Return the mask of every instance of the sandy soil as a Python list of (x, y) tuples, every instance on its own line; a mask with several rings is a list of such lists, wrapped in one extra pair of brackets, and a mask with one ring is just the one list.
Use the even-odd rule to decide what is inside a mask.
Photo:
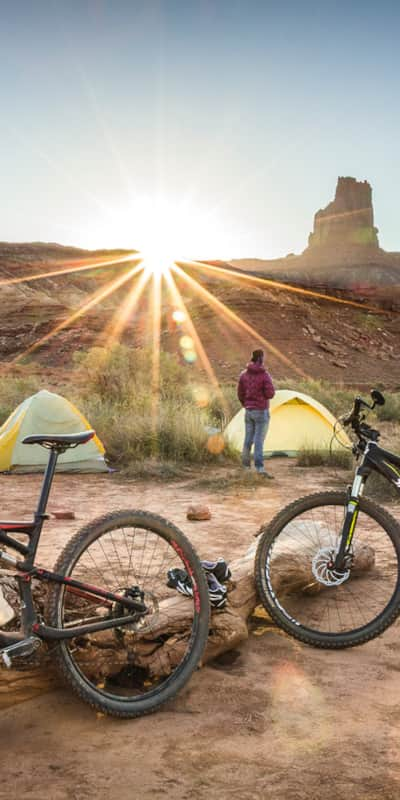
[[(172, 797), (176, 800), (231, 799), (308, 800), (352, 798), (359, 800), (397, 800), (400, 794), (400, 759), (399, 750), (400, 696), (398, 638), (400, 622), (395, 624), (380, 638), (359, 648), (336, 652), (318, 651), (292, 640), (274, 627), (259, 636), (255, 628), (241, 649), (196, 672), (183, 692), (154, 716), (123, 722), (97, 715), (67, 691), (58, 689), (12, 705), (0, 713), (2, 756), (0, 797), (85, 800), (89, 798), (128, 800)], [(333, 475), (327, 471), (298, 469), (290, 460), (276, 460), (269, 466), (276, 476), (275, 482), (236, 484), (234, 472), (214, 474), (219, 491), (214, 491), (211, 473), (203, 474), (203, 482), (188, 480), (172, 483), (124, 482), (117, 476), (57, 476), (48, 508), (74, 509), (77, 521), (51, 521), (44, 532), (39, 561), (49, 567), (63, 544), (80, 525), (109, 509), (129, 507), (144, 508), (166, 515), (189, 535), (202, 557), (237, 557), (246, 550), (260, 524), (266, 521), (285, 503), (305, 493), (332, 485)], [(41, 480), (40, 476), (0, 476), (3, 518), (29, 518)], [(210, 521), (189, 523), (185, 511), (192, 501), (208, 503), (214, 515)]]

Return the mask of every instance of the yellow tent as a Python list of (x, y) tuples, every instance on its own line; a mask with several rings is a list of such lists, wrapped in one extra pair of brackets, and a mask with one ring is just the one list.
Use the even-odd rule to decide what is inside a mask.
[[(63, 434), (76, 433), (90, 428), (88, 421), (70, 401), (56, 394), (43, 390), (21, 402), (0, 429), (0, 471), (11, 470), (21, 472), (30, 472), (43, 471), (48, 460), (48, 451), (39, 445), (22, 445), (25, 436), (32, 434)], [(57, 471), (80, 471), (85, 472), (108, 471), (104, 459), (104, 447), (96, 435), (90, 442), (75, 448), (70, 448), (58, 458)]]
[[(282, 454), (295, 457), (300, 450), (305, 448), (327, 450), (331, 447), (336, 450), (342, 446), (335, 440), (332, 441), (335, 423), (337, 437), (343, 445), (349, 446), (351, 443), (346, 433), (328, 409), (311, 397), (302, 393), (289, 390), (278, 390), (270, 403), (270, 424), (264, 446), (264, 455), (268, 456)], [(224, 433), (228, 441), (238, 450), (242, 450), (244, 438), (244, 409), (240, 409), (227, 426)]]

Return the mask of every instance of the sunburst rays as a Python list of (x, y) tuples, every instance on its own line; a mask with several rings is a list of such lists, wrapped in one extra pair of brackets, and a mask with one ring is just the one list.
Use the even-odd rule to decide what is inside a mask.
[(205, 373), (210, 384), (219, 396), (226, 412), (226, 406), (216, 374), (180, 289), (179, 285), (184, 285), (186, 292), (206, 303), (224, 325), (237, 335), (245, 335), (249, 342), (259, 342), (278, 361), (291, 371), (303, 377), (308, 377), (306, 373), (262, 333), (257, 330), (230, 307), (193, 277), (193, 272), (207, 273), (216, 278), (235, 284), (268, 288), (275, 291), (295, 293), (309, 299), (323, 300), (328, 303), (343, 305), (377, 313), (385, 313), (382, 309), (349, 299), (340, 298), (267, 278), (248, 274), (228, 268), (190, 260), (176, 262), (170, 266), (156, 265), (142, 253), (131, 253), (116, 257), (106, 257), (100, 260), (88, 259), (66, 264), (60, 268), (16, 278), (8, 278), (0, 281), (0, 286), (40, 280), (44, 278), (130, 264), (135, 264), (89, 296), (79, 308), (32, 344), (10, 363), (15, 364), (36, 351), (120, 289), (126, 285), (127, 292), (96, 340), (109, 349), (126, 337), (127, 328), (134, 318), (146, 287), (150, 287), (147, 309), (152, 350), (151, 366), (152, 422), (155, 430), (160, 411), (160, 363), (163, 303), (167, 302), (170, 309), (180, 312), (182, 320), (182, 329), (193, 344), (193, 363)]
[[(156, 433), (157, 420), (159, 415), (160, 393), (160, 349), (161, 321), (161, 273), (155, 270), (152, 277), (153, 290), (152, 295), (152, 379), (151, 383), (152, 393), (152, 402), (151, 411), (153, 432)], [(154, 436), (154, 442), (157, 442), (157, 436)]]
[(130, 270), (126, 273), (112, 280), (107, 286), (97, 290), (91, 295), (90, 299), (84, 302), (74, 313), (57, 325), (50, 331), (31, 345), (14, 359), (15, 364), (38, 349), (63, 330), (71, 325), (79, 318), (83, 316), (89, 311), (109, 296), (129, 280), (141, 269), (140, 264)]
[(114, 257), (94, 261), (90, 260), (88, 264), (86, 260), (82, 260), (76, 265), (75, 261), (59, 269), (55, 269), (45, 272), (40, 272), (13, 278), (0, 279), (0, 287), (10, 285), (22, 283), (27, 283), (55, 276), (66, 275), (108, 267), (116, 266), (128, 262), (136, 262), (144, 260), (141, 254), (133, 253), (116, 258)]
[(201, 270), (216, 273), (223, 279), (251, 285), (252, 284), (261, 288), (265, 288), (269, 287), (276, 290), (281, 290), (313, 299), (323, 300), (331, 303), (358, 308), (379, 314), (385, 313), (382, 309), (368, 304), (344, 298), (339, 298), (331, 294), (318, 292), (288, 283), (284, 283), (273, 279), (249, 274), (233, 268), (229, 269), (222, 267), (208, 264), (204, 262), (184, 260), (176, 263)]
[[(136, 283), (133, 283), (125, 299), (118, 308), (100, 336), (99, 341), (109, 348), (119, 342), (127, 324), (131, 318), (139, 301), (144, 289), (152, 273), (140, 264), (136, 272), (142, 271), (138, 278)], [(128, 277), (133, 277), (134, 273)]]
[(306, 373), (295, 364), (276, 347), (249, 324), (240, 317), (230, 308), (202, 286), (176, 264), (174, 264), (173, 271), (177, 274), (210, 306), (230, 324), (242, 330), (252, 338), (264, 345), (269, 352), (273, 354), (276, 358), (302, 377), (307, 377)]
[(189, 334), (192, 338), (201, 363), (213, 387), (220, 398), (224, 413), (227, 414), (228, 412), (227, 404), (215, 373), (199, 335), (180, 292), (173, 277), (170, 270), (164, 273), (164, 277), (170, 293), (173, 303), (177, 309), (181, 311), (184, 316), (183, 321)]

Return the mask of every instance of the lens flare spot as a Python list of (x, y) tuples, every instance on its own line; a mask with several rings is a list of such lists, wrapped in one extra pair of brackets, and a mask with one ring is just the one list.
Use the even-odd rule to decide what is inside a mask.
[(206, 386), (193, 386), (192, 393), (194, 401), (199, 408), (204, 408), (208, 406), (210, 398), (210, 394)]
[(194, 344), (193, 340), (190, 336), (186, 335), (185, 335), (180, 338), (179, 342), (180, 346), (183, 350), (193, 351), (194, 349)]
[(210, 453), (214, 455), (220, 454), (224, 450), (225, 444), (224, 437), (220, 434), (214, 434), (208, 437), (207, 444), (207, 448)]
[(325, 746), (332, 738), (334, 731), (328, 717), (327, 708), (322, 689), (315, 680), (311, 680), (302, 669), (289, 662), (284, 662), (274, 668), (271, 675), (271, 703), (274, 716), (276, 720), (276, 739), (289, 750), (313, 752)]
[(183, 355), (185, 361), (190, 364), (194, 363), (197, 359), (197, 355), (195, 351), (191, 349), (186, 349), (188, 350), (184, 350)]
[(180, 309), (177, 309), (173, 312), (172, 317), (173, 319), (176, 324), (181, 324), (186, 320), (186, 316), (185, 312)]

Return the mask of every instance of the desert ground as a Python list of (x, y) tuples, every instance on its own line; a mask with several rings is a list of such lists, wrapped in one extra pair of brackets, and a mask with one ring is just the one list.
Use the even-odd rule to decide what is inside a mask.
[[(400, 720), (399, 647), (399, 622), (395, 624), (379, 638), (361, 647), (333, 652), (313, 649), (291, 639), (275, 627), (253, 619), (247, 643), (197, 671), (177, 698), (152, 716), (122, 722), (97, 714), (60, 686), (44, 691), (26, 682), (16, 694), (1, 695), (0, 729), (2, 745), (1, 798), (92, 799), (147, 800), (169, 796), (175, 800), (204, 799), (235, 800), (308, 800), (353, 798), (357, 800), (397, 800), (400, 794), (399, 724)], [(261, 524), (292, 499), (322, 488), (343, 485), (344, 473), (330, 469), (300, 469), (292, 459), (275, 459), (268, 464), (276, 480), (242, 479), (238, 469), (209, 468), (174, 482), (125, 480), (119, 474), (78, 476), (57, 475), (48, 508), (74, 510), (77, 520), (51, 520), (45, 529), (38, 562), (50, 567), (65, 541), (84, 523), (112, 508), (143, 508), (165, 515), (186, 532), (203, 559), (222, 555), (229, 560), (244, 554)], [(30, 518), (41, 480), (41, 475), (0, 475), (3, 518)], [(188, 522), (185, 511), (192, 502), (208, 504), (213, 515), (210, 521)], [(392, 505), (391, 512), (400, 517), (400, 508)]]

